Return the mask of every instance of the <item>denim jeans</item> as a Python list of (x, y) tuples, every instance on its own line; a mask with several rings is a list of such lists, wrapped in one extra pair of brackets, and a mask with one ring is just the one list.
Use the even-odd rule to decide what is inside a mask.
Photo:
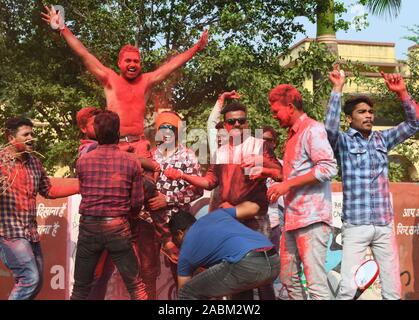
[(9, 296), (9, 300), (25, 300), (34, 299), (41, 289), (43, 280), (43, 257), (40, 242), (33, 243), (24, 238), (19, 238), (7, 239), (3, 237), (0, 237), (0, 257), (6, 267), (11, 270), (15, 281), (15, 284)]
[(399, 263), (398, 248), (392, 222), (385, 226), (363, 225), (354, 225), (344, 222), (342, 228), (343, 253), (342, 254), (341, 274), (342, 278), (338, 294), (336, 299), (343, 300), (353, 299), (357, 288), (354, 279), (354, 273), (359, 266), (365, 259), (366, 251), (367, 247), (370, 247), (374, 257), (379, 266), (379, 275), (382, 289), (381, 290), (383, 299), (401, 299), (401, 287)]
[(279, 256), (276, 254), (272, 256), (244, 256), (238, 263), (231, 263), (224, 261), (211, 267), (195, 276), (179, 290), (179, 300), (201, 300), (235, 294), (271, 283), (272, 283), (279, 273)]
[(114, 265), (110, 256), (107, 250), (105, 250), (102, 255), (98, 264), (96, 267), (95, 272), (93, 284), (87, 299), (90, 300), (104, 300), (106, 296), (108, 284), (112, 276), (115, 269), (115, 265)]
[(124, 217), (103, 221), (93, 221), (83, 220), (83, 216), (80, 220), (76, 257), (74, 277), (75, 281), (71, 298), (74, 300), (87, 299), (92, 286), (95, 270), (98, 262), (104, 250), (107, 249), (112, 260), (119, 272), (130, 295), (131, 299), (136, 300), (142, 300), (147, 299), (143, 282), (140, 276), (140, 265), (134, 242), (132, 240), (132, 236), (128, 219)]
[[(145, 286), (145, 290), (149, 300), (157, 300), (157, 291), (156, 286), (157, 278), (160, 273), (160, 261), (159, 257), (160, 249), (160, 245), (155, 234), (155, 230), (153, 225), (141, 219), (130, 219), (130, 225), (137, 247), (138, 253), (140, 260), (141, 277)], [(105, 251), (100, 259), (99, 265), (95, 271), (98, 271), (93, 282), (92, 288), (88, 296), (88, 300), (105, 300), (108, 283), (115, 269), (114, 265), (108, 251)]]
[(331, 227), (325, 223), (318, 222), (296, 230), (284, 231), (282, 235), (280, 249), (280, 261), (281, 265), (280, 278), (281, 282), (287, 290), (290, 300), (303, 300), (308, 298), (303, 288), (300, 277), (302, 263), (307, 283), (307, 288), (311, 299), (316, 300), (326, 300), (330, 299), (325, 266), (326, 262), (327, 246), (330, 237)]

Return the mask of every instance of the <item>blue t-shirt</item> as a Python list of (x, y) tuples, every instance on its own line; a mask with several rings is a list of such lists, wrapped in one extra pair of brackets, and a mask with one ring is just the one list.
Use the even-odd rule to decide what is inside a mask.
[(218, 209), (197, 220), (188, 230), (181, 247), (178, 265), (178, 276), (191, 276), (196, 269), (201, 266), (207, 268), (212, 266), (225, 260), (231, 263), (235, 263), (241, 260), (243, 256), (252, 250), (260, 248), (274, 246), (263, 234), (252, 230), (236, 220), (236, 208), (229, 208), (227, 209)]

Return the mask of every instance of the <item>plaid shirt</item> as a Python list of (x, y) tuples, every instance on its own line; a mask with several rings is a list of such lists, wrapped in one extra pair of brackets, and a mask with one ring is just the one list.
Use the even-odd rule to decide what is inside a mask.
[(203, 196), (203, 190), (192, 185), (182, 179), (176, 180), (168, 179), (164, 174), (164, 172), (167, 168), (172, 167), (180, 170), (187, 174), (197, 176), (201, 176), (200, 166), (196, 157), (193, 151), (180, 144), (178, 148), (172, 155), (165, 157), (158, 147), (152, 151), (153, 159), (160, 165), (161, 169), (159, 176), (156, 183), (156, 187), (158, 191), (166, 196), (166, 200), (170, 208), (167, 213), (169, 219), (173, 213), (178, 212), (180, 208), (188, 213), (190, 209), (190, 203)]
[(34, 242), (39, 242), (39, 235), (37, 231), (36, 210), (36, 195), (38, 193), (47, 198), (51, 187), (50, 181), (40, 161), (34, 156), (30, 154), (26, 154), (24, 159), (15, 158), (7, 149), (0, 152), (0, 175), (1, 183), (0, 206), (0, 236), (7, 238), (25, 238), (29, 241)]
[(416, 113), (414, 103), (411, 99), (401, 101), (407, 117), (406, 121), (391, 129), (371, 132), (367, 140), (357, 131), (351, 128), (346, 132), (340, 132), (341, 93), (332, 92), (329, 102), (325, 125), (328, 133), (328, 137), (342, 170), (343, 192), (343, 211), (342, 220), (351, 224), (360, 225), (386, 225), (392, 221), (394, 214), (390, 199), (388, 175), (388, 158), (387, 153), (398, 144), (404, 141), (417, 132), (418, 128), (416, 120)]
[(287, 231), (302, 228), (315, 223), (322, 222), (332, 225), (332, 209), (330, 180), (337, 172), (337, 165), (333, 155), (333, 151), (327, 139), (327, 134), (322, 124), (310, 118), (304, 113), (297, 120), (289, 130), (283, 160), (283, 176), (284, 181), (304, 175), (311, 172), (318, 179), (318, 183), (305, 185), (293, 188), (286, 194), (284, 199), (285, 209), (285, 230)]
[(99, 145), (96, 149), (84, 154), (77, 162), (76, 168), (80, 184), (80, 191), (82, 198), (79, 209), (79, 213), (83, 215), (96, 216), (119, 216), (129, 214), (131, 210), (138, 213), (142, 205), (143, 199), (143, 190), (141, 174), (141, 164), (132, 154), (119, 150), (118, 145)]

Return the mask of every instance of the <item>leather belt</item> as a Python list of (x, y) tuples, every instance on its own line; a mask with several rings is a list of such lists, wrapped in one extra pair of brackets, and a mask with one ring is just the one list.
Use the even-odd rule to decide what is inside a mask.
[(126, 218), (126, 216), (114, 216), (116, 217), (108, 216), (93, 216), (83, 215), (81, 218), (82, 221), (109, 221), (117, 219)]
[(276, 249), (274, 248), (272, 248), (266, 251), (255, 251), (253, 250), (249, 252), (244, 256), (246, 257), (269, 257), (274, 255), (277, 254)]
[(146, 140), (146, 137), (143, 135), (128, 135), (126, 136), (122, 136), (119, 141), (122, 142), (133, 142), (141, 140)]

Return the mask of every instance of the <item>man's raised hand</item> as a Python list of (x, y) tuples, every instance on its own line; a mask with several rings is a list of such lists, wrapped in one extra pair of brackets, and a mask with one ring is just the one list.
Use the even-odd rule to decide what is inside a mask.
[(59, 12), (59, 10), (56, 10), (52, 4), (50, 9), (48, 6), (44, 6), (46, 12), (41, 12), (42, 20), (43, 20), (50, 25), (52, 29), (57, 30), (57, 29), (62, 30), (64, 29), (65, 25), (63, 17)]
[(201, 36), (201, 37), (197, 43), (198, 47), (198, 51), (199, 51), (203, 50), (206, 46), (208, 42), (208, 30), (204, 30), (204, 31)]
[(389, 90), (396, 93), (401, 99), (406, 98), (408, 95), (405, 83), (403, 77), (399, 74), (387, 74), (382, 71), (379, 72), (382, 76)]
[(333, 85), (333, 91), (338, 92), (342, 92), (344, 84), (346, 79), (345, 74), (343, 70), (340, 70), (339, 64), (335, 64), (333, 69), (334, 70), (329, 73), (329, 78)]
[(227, 99), (240, 99), (240, 95), (234, 90), (229, 92), (224, 92), (220, 95)]

